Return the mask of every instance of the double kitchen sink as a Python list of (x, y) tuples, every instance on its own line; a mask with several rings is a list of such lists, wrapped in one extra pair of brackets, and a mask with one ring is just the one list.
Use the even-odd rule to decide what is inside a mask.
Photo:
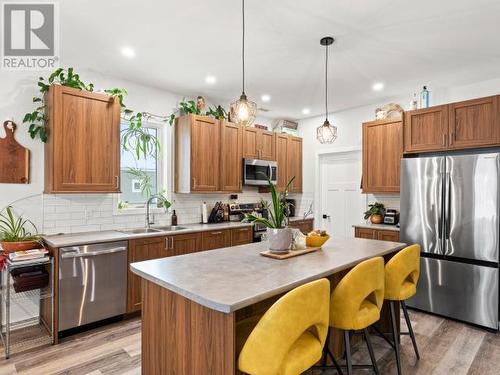
[(180, 226), (176, 226), (168, 225), (166, 226), (157, 227), (151, 228), (137, 228), (128, 230), (124, 230), (120, 231), (120, 232), (128, 234), (146, 234), (151, 233), (168, 232), (182, 230), (188, 229), (188, 228)]

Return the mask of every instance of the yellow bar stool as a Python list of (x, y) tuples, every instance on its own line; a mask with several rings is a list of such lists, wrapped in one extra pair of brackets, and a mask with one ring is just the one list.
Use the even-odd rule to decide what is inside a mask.
[(287, 293), (272, 305), (270, 309), (264, 314), (248, 337), (240, 353), (238, 360), (238, 369), (246, 374), (255, 375), (298, 375), (310, 368), (321, 359), (323, 347), (326, 339), (328, 326), (330, 282), (326, 279), (321, 279), (301, 286)]
[(385, 267), (385, 294), (384, 298), (389, 301), (390, 307), (393, 341), (388, 340), (383, 334), (383, 336), (395, 350), (398, 374), (401, 374), (401, 366), (399, 334), (397, 333), (395, 307), (396, 309), (396, 303), (400, 303), (405, 317), (409, 332), (400, 334), (409, 334), (411, 338), (417, 359), (418, 361), (420, 357), (415, 337), (406, 307), (405, 301), (416, 294), (417, 287), (420, 271), (420, 253), (421, 249), (419, 245), (415, 244), (405, 248), (392, 257)]
[[(344, 331), (344, 339), (347, 373), (351, 375), (353, 368), (373, 368), (375, 374), (379, 374), (378, 368), (374, 354), (369, 332), (367, 328), (380, 319), (380, 312), (382, 308), (384, 295), (384, 260), (381, 256), (364, 261), (356, 266), (345, 275), (331, 294), (330, 311), (330, 327), (342, 330)], [(372, 364), (371, 366), (361, 365), (353, 365), (351, 356), (350, 345), (350, 331), (362, 331), (365, 337)], [(324, 361), (327, 354), (331, 358), (338, 372), (341, 373), (338, 364), (327, 346)]]

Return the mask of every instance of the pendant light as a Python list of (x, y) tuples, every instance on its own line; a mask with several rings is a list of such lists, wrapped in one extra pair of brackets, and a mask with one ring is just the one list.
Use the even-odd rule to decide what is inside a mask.
[(245, 92), (245, 0), (242, 0), (242, 46), (242, 93), (239, 99), (231, 103), (230, 108), (230, 117), (232, 121), (245, 126), (249, 126), (252, 125), (256, 115), (257, 109), (256, 103), (249, 100), (248, 99)]
[(337, 127), (330, 124), (328, 117), (328, 50), (329, 46), (333, 44), (335, 38), (329, 37), (325, 37), (320, 40), (320, 44), (325, 47), (326, 54), (325, 63), (325, 120), (323, 124), (317, 128), (317, 139), (320, 143), (325, 144), (331, 144), (336, 140), (337, 136)]

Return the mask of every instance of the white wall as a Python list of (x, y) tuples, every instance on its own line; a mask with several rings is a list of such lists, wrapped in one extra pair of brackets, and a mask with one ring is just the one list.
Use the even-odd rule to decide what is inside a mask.
[[(390, 98), (385, 98), (378, 103), (374, 104), (340, 111), (329, 114), (330, 122), (338, 126), (338, 138), (332, 145), (322, 145), (316, 139), (316, 128), (324, 123), (324, 115), (306, 119), (299, 121), (299, 131), (304, 143), (304, 156), (303, 160), (304, 170), (304, 196), (314, 200), (316, 178), (315, 171), (317, 154), (321, 152), (337, 152), (349, 149), (362, 149), (362, 123), (375, 119), (375, 109), (380, 106), (391, 102), (397, 103), (407, 109), (413, 94)], [(500, 94), (500, 78), (457, 87), (435, 89), (431, 88), (431, 105), (436, 105), (492, 95)], [(399, 209), (399, 195), (367, 195), (367, 203), (376, 200), (383, 202), (387, 207)], [(416, 90), (410, 87), (407, 93), (412, 93)], [(320, 207), (316, 207), (315, 211), (320, 211)]]
[[(42, 194), (44, 177), (43, 144), (38, 140), (31, 140), (25, 126), (21, 124), (24, 113), (33, 110), (32, 97), (38, 94), (36, 83), (40, 74), (46, 77), (47, 73), (15, 72), (0, 71), (0, 121), (12, 118), (19, 125), (16, 134), (17, 140), (31, 151), (30, 184), (0, 184), (0, 210), (11, 203), (18, 214), (24, 214), (35, 222), (41, 233), (67, 233), (92, 230), (123, 229), (133, 227), (142, 226), (144, 222), (144, 213), (124, 214), (116, 211), (117, 196), (113, 194), (64, 194), (50, 195)], [(129, 94), (126, 99), (127, 106), (134, 109), (146, 111), (156, 114), (169, 114), (184, 96), (155, 88), (81, 69), (77, 69), (84, 82), (94, 82), (96, 90), (114, 87), (126, 88)], [(202, 201), (206, 201), (209, 206), (218, 201), (226, 201), (230, 198), (228, 194), (186, 195), (172, 194), (171, 198), (180, 223), (191, 223), (200, 221)], [(259, 202), (261, 197), (255, 188), (245, 188), (244, 193), (239, 196), (241, 202)], [(170, 214), (156, 213), (156, 222), (166, 225), (170, 220)], [(172, 128), (165, 123), (165, 139), (171, 139)], [(271, 120), (259, 116), (258, 122), (271, 126)], [(164, 147), (163, 151), (171, 154), (173, 150), (170, 143), (170, 148)], [(168, 164), (165, 167), (165, 176), (172, 166)], [(172, 180), (166, 190), (172, 189)], [(0, 135), (4, 136), (3, 128)]]

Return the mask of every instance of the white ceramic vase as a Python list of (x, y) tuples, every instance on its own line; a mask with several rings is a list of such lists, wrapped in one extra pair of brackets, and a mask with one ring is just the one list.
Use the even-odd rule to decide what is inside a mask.
[(292, 230), (289, 228), (282, 228), (278, 229), (272, 228), (267, 228), (267, 237), (269, 245), (269, 251), (277, 253), (284, 253), (289, 251), (292, 244), (293, 239)]

